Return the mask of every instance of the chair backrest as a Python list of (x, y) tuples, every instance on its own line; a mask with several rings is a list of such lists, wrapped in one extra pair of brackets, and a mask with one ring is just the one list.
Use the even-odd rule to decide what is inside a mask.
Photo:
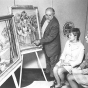
[(85, 88), (88, 88), (88, 85), (81, 85)]

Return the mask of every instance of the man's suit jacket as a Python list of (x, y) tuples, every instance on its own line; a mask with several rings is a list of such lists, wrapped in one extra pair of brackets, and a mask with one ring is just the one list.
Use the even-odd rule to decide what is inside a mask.
[[(40, 41), (41, 45), (42, 44), (45, 51), (48, 57), (51, 57), (53, 55), (60, 54), (61, 52), (61, 46), (60, 37), (59, 24), (58, 19), (57, 21), (56, 17), (53, 17), (53, 18), (49, 23), (45, 30), (44, 34)], [(41, 22), (41, 27), (42, 27), (46, 19), (45, 16), (44, 16)]]

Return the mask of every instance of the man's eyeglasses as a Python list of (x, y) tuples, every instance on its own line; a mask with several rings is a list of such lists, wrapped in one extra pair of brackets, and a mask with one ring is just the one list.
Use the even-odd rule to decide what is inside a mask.
[(49, 15), (50, 14), (45, 14), (45, 16), (53, 16), (51, 14)]

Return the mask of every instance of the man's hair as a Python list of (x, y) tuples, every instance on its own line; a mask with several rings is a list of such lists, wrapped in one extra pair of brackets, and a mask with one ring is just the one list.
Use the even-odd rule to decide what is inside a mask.
[(69, 33), (73, 33), (74, 36), (77, 36), (77, 39), (78, 41), (80, 36), (81, 32), (80, 34), (80, 29), (78, 28), (71, 28), (71, 30), (69, 30)]
[(45, 10), (47, 11), (48, 10), (52, 10), (53, 14), (55, 14), (55, 10), (51, 7), (49, 7)]

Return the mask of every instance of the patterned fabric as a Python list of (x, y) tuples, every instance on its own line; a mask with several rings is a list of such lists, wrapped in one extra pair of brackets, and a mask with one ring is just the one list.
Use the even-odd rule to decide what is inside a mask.
[(86, 60), (84, 61), (83, 62), (80, 66), (81, 69), (88, 68), (88, 59), (84, 59)]
[(74, 74), (74, 77), (77, 83), (80, 84), (85, 87), (88, 87), (88, 75), (78, 74)]
[[(88, 74), (83, 75), (85, 74), (82, 73), (82, 70), (77, 69), (73, 69), (73, 72), (72, 70), (74, 78), (78, 84), (82, 84), (81, 85), (88, 88)], [(86, 70), (85, 68), (85, 70), (84, 73)], [(87, 70), (88, 70), (88, 69), (87, 68)]]

